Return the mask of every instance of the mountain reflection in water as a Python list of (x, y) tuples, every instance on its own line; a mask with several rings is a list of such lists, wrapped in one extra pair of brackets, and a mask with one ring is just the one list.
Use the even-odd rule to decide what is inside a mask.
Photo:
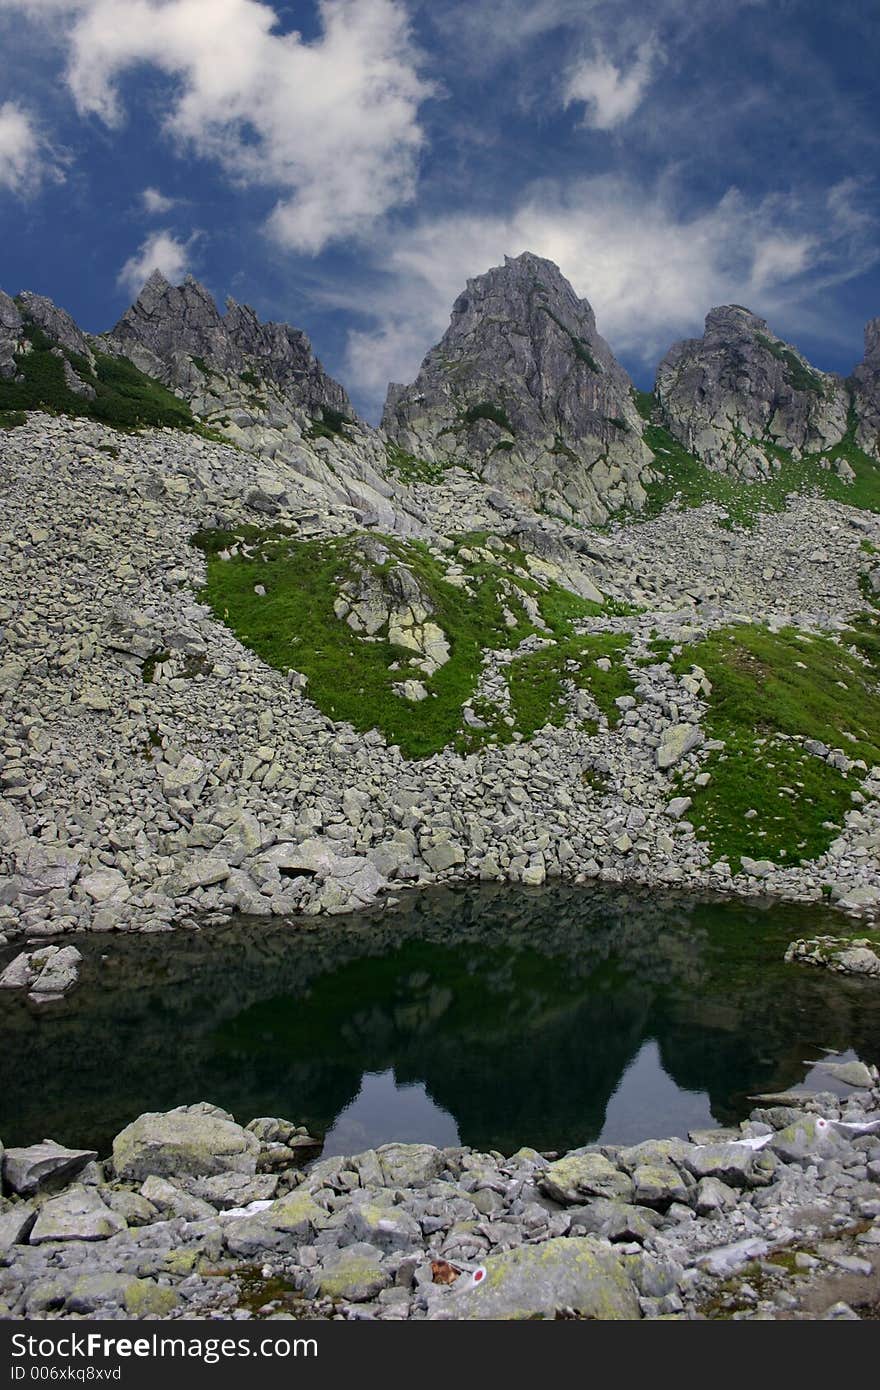
[(536, 891), (496, 885), (411, 893), (387, 911), (324, 923), (235, 921), (227, 927), (142, 937), (76, 938), (86, 957), (80, 983), (66, 1001), (38, 1012), (12, 991), (0, 993), (0, 1136), (7, 1145), (51, 1137), (108, 1151), (112, 1135), (140, 1112), (208, 1099), (244, 1120), (274, 1114), (307, 1124), (337, 1153), (398, 1139), (512, 1150), (523, 1144), (558, 1150), (594, 1141), (627, 1142), (737, 1120), (750, 1110), (749, 1095), (801, 1083), (824, 1049), (851, 1049), (866, 1061), (880, 1060), (880, 985), (782, 963), (783, 948), (792, 937), (833, 930), (840, 920), (824, 908), (675, 898), (615, 889), (559, 885)]

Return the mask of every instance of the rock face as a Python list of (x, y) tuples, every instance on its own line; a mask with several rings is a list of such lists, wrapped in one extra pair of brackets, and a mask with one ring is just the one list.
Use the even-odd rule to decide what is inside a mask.
[(764, 446), (771, 444), (790, 452), (795, 459), (830, 448), (841, 440), (847, 429), (848, 395), (841, 379), (815, 370), (797, 350), (774, 335), (765, 321), (740, 305), (717, 307), (707, 314), (704, 337), (675, 344), (660, 363), (655, 387), (664, 424), (685, 447), (713, 469), (749, 480), (772, 475), (775, 461)]
[(19, 350), (23, 324), (20, 313), (13, 299), (0, 289), (0, 380), (15, 380), (17, 372), (14, 356)]
[(868, 453), (880, 460), (880, 318), (873, 318), (865, 327), (865, 353), (862, 361), (852, 373), (853, 403), (856, 420), (856, 442)]
[(639, 508), (644, 500), (643, 478), (653, 456), (644, 443), (629, 378), (598, 333), (590, 304), (579, 299), (554, 263), (526, 252), (470, 281), (453, 306), (450, 326), (440, 343), (428, 353), (412, 386), (390, 385), (382, 424), (399, 448), (429, 462), (454, 462), (471, 469), (518, 499), (573, 520), (599, 522), (621, 507)]
[[(184, 397), (195, 415), (239, 446), (275, 465), (286, 462), (320, 496), (357, 512), (364, 522), (409, 535), (423, 529), (404, 488), (388, 483), (385, 443), (376, 432), (358, 420), (344, 388), (324, 371), (303, 331), (285, 324), (261, 323), (253, 310), (230, 299), (222, 316), (209, 292), (191, 276), (175, 288), (155, 270), (136, 301), (104, 341), (109, 350), (123, 355)], [(254, 509), (272, 517), (284, 502), (284, 490), (259, 479), (253, 494)]]
[(79, 328), (69, 313), (56, 305), (47, 298), (29, 291), (24, 291), (17, 297), (23, 313), (57, 345), (84, 358), (92, 365), (94, 361), (92, 349), (86, 336)]
[(210, 293), (190, 275), (179, 287), (173, 287), (158, 270), (152, 273), (135, 303), (127, 310), (110, 334), (108, 339), (143, 371), (188, 394), (213, 372), (231, 375), (252, 374), (280, 388), (288, 401), (316, 417), (324, 406), (353, 418), (354, 413), (344, 388), (325, 373), (305, 333), (284, 323), (261, 323), (253, 310), (228, 299), (226, 314), (221, 316)]

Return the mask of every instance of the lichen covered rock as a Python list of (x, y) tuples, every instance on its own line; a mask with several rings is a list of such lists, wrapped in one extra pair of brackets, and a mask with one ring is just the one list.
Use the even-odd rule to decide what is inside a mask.
[(608, 1320), (631, 1320), (641, 1317), (636, 1290), (617, 1256), (591, 1237), (553, 1238), (536, 1247), (522, 1247), (487, 1258), (480, 1277), (463, 1277), (454, 1284), (449, 1295), (435, 1302), (429, 1315), (434, 1318), (516, 1320), (554, 1317), (566, 1311), (582, 1318)]

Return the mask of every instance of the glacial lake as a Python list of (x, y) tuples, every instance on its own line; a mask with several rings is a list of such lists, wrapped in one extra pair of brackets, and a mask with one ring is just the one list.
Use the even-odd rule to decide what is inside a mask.
[[(523, 1144), (557, 1151), (596, 1141), (627, 1143), (740, 1120), (752, 1108), (751, 1095), (804, 1085), (841, 1092), (815, 1064), (832, 1053), (880, 1062), (880, 983), (836, 976), (781, 960), (788, 940), (847, 925), (827, 908), (660, 896), (613, 888), (558, 885), (538, 890), (493, 885), (406, 893), (397, 905), (355, 918), (288, 922), (240, 919), (225, 926), (147, 936), (75, 937), (85, 957), (79, 984), (65, 1001), (37, 1009), (15, 992), (0, 991), (0, 1137), (8, 1146), (50, 1138), (108, 1153), (113, 1135), (141, 1112), (209, 1099), (245, 1122), (259, 1114), (290, 1118), (325, 1139), (325, 1154), (353, 1152), (394, 1139), (512, 1151)], [(17, 951), (0, 951), (0, 969)]]

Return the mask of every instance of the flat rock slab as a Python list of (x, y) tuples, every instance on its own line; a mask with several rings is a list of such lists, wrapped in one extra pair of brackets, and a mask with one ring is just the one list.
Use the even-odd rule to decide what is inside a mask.
[(14, 1192), (26, 1196), (72, 1179), (89, 1163), (97, 1158), (97, 1151), (68, 1149), (48, 1139), (40, 1143), (21, 1148), (11, 1148), (4, 1151), (2, 1159), (2, 1171), (4, 1183)]
[(116, 1174), (120, 1179), (140, 1182), (150, 1176), (165, 1177), (185, 1176), (196, 1177), (232, 1172), (255, 1175), (261, 1145), (256, 1136), (239, 1125), (225, 1112), (209, 1106), (191, 1106), (168, 1111), (143, 1114), (116, 1137), (113, 1146), (113, 1163)]
[(95, 1190), (81, 1185), (74, 1185), (57, 1197), (50, 1199), (41, 1207), (29, 1238), (29, 1244), (36, 1245), (52, 1241), (94, 1241), (106, 1239), (126, 1229), (125, 1221), (107, 1207)]
[(633, 1199), (633, 1183), (627, 1175), (619, 1171), (607, 1158), (597, 1153), (571, 1154), (551, 1164), (539, 1177), (539, 1185), (547, 1195), (562, 1203), (579, 1204), (586, 1196), (604, 1197), (627, 1203)]
[(637, 1320), (641, 1313), (635, 1288), (617, 1256), (591, 1237), (561, 1237), (533, 1246), (525, 1246), (490, 1257), (472, 1276), (462, 1275), (447, 1295), (436, 1299), (428, 1315), (434, 1319), (480, 1319), (509, 1320), (553, 1318), (567, 1309), (584, 1318), (608, 1320)]

